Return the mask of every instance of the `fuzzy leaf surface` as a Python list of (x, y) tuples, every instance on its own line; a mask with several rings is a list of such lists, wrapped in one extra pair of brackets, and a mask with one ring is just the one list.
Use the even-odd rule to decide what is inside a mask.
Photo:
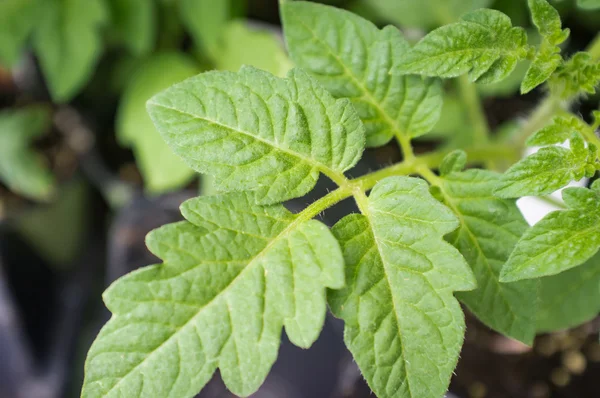
[(555, 46), (545, 45), (541, 49), (534, 58), (525, 75), (521, 84), (521, 94), (525, 94), (547, 81), (558, 67), (562, 64), (563, 60), (559, 53), (561, 48)]
[(400, 74), (419, 74), (427, 76), (435, 76), (447, 78), (459, 76), (468, 73), (471, 80), (483, 83), (493, 83), (504, 79), (513, 71), (519, 61), (526, 57), (528, 50), (526, 33), (522, 28), (512, 27), (510, 18), (498, 11), (486, 9), (480, 9), (467, 14), (462, 17), (462, 21), (441, 27), (431, 32), (420, 41), (406, 54), (395, 65), (393, 72)]
[(0, 65), (13, 66), (20, 56), (26, 41), (36, 23), (39, 16), (37, 12), (38, 0), (4, 0), (0, 2)]
[(45, 0), (40, 6), (42, 15), (34, 34), (34, 47), (38, 57), (51, 94), (54, 100), (60, 102), (65, 102), (72, 98), (83, 86), (91, 76), (100, 54), (102, 46), (101, 27), (107, 22), (108, 14), (104, 1), (98, 0)]
[(390, 26), (380, 30), (369, 21), (347, 11), (314, 3), (296, 1), (282, 3), (285, 38), (294, 63), (312, 75), (337, 98), (350, 98), (365, 126), (368, 146), (379, 146), (387, 143), (395, 136), (416, 137), (429, 132), (438, 121), (442, 106), (442, 92), (439, 80), (413, 76), (389, 75), (395, 59), (400, 60), (409, 49), (409, 45), (398, 29)]
[(583, 94), (595, 94), (596, 88), (600, 82), (600, 63), (587, 52), (579, 52), (574, 55), (560, 68), (556, 72), (549, 81), (550, 88), (555, 95), (568, 99)]
[(494, 193), (500, 197), (509, 198), (515, 198), (525, 196), (539, 196), (549, 194), (565, 186), (570, 182), (579, 180), (590, 173), (588, 155), (586, 151), (580, 152), (557, 146), (543, 147), (537, 152), (523, 159), (508, 169), (501, 178)]
[(359, 160), (364, 149), (364, 127), (348, 99), (335, 100), (328, 92), (302, 71), (293, 69), (285, 80), (251, 67), (244, 67), (237, 73), (219, 71), (203, 73), (174, 86), (152, 98), (148, 104), (149, 113), (162, 136), (176, 154), (182, 157), (195, 170), (215, 176), (220, 190), (258, 190), (258, 200), (262, 203), (274, 203), (304, 195), (312, 189), (318, 179), (320, 171), (334, 178), (350, 168)]
[(550, 332), (567, 329), (580, 325), (595, 318), (600, 312), (600, 254), (596, 254), (582, 265), (559, 274), (540, 279), (541, 286), (539, 302), (539, 308), (537, 314), (537, 329), (538, 333)]
[(40, 157), (30, 148), (32, 141), (39, 137), (46, 132), (50, 122), (50, 115), (48, 110), (37, 106), (18, 110), (7, 110), (0, 112), (0, 180), (15, 192), (31, 199), (38, 200), (48, 199), (53, 191), (54, 179), (43, 163)]
[(444, 235), (456, 229), (458, 222), (450, 210), (430, 195), (427, 184), (423, 180), (407, 177), (392, 177), (380, 181), (373, 189), (363, 208), (365, 215), (351, 214), (334, 225), (333, 232), (341, 244), (346, 264), (347, 287), (337, 291), (330, 291), (329, 302), (334, 314), (345, 321), (345, 341), (371, 388), (380, 398), (439, 397), (445, 393), (462, 345), (465, 326), (463, 313), (452, 292), (475, 288), (475, 280), (465, 260), (455, 248), (443, 239)]
[(120, 104), (117, 116), (117, 135), (121, 144), (133, 148), (137, 163), (144, 179), (146, 189), (154, 194), (178, 188), (190, 180), (194, 173), (170, 148), (164, 141), (156, 129), (146, 110), (146, 103), (152, 96), (174, 84), (179, 82), (197, 73), (198, 69), (188, 57), (179, 53), (164, 53), (154, 55), (146, 60), (137, 70), (125, 89)]
[(254, 204), (254, 199), (250, 193), (231, 193), (225, 195), (192, 199), (182, 205), (182, 212), (188, 221), (167, 225), (152, 232), (146, 239), (150, 250), (163, 260), (163, 264), (143, 268), (118, 280), (104, 293), (104, 299), (113, 316), (98, 336), (88, 354), (83, 392), (84, 397), (194, 397), (210, 379), (217, 368), (228, 388), (236, 395), (247, 396), (257, 390), (267, 375), (277, 356), (283, 325), (291, 342), (301, 347), (308, 348), (320, 334), (326, 314), (326, 287), (339, 288), (344, 284), (343, 258), (338, 243), (325, 225), (315, 220), (302, 220), (278, 205), (264, 207)]
[(535, 325), (531, 320), (535, 318), (538, 289), (538, 281), (524, 281), (504, 284), (499, 281), (500, 272), (520, 237), (528, 227), (514, 200), (500, 199), (493, 196), (493, 190), (501, 175), (485, 170), (472, 169), (462, 172), (452, 172), (442, 177), (440, 186), (444, 201), (454, 211), (460, 222), (459, 228), (446, 237), (463, 255), (471, 267), (477, 280), (478, 288), (472, 291), (458, 293), (457, 297), (484, 323), (493, 329), (503, 334), (531, 345), (535, 334)]
[(570, 210), (556, 211), (549, 214), (527, 231), (521, 238), (501, 272), (501, 280), (507, 282), (552, 275), (568, 270), (585, 262), (595, 254), (600, 247), (600, 193), (584, 188), (566, 188), (563, 192), (563, 199)]
[(543, 38), (547, 39), (551, 45), (557, 45), (565, 41), (569, 33), (568, 30), (562, 30), (562, 24), (559, 13), (553, 6), (549, 4), (547, 0), (527, 0), (534, 24)]
[(583, 132), (590, 129), (589, 125), (576, 116), (570, 114), (565, 116), (558, 116), (554, 118), (550, 124), (535, 133), (527, 139), (526, 144), (530, 146), (544, 146), (563, 143), (571, 137), (574, 132), (578, 132), (583, 134)]

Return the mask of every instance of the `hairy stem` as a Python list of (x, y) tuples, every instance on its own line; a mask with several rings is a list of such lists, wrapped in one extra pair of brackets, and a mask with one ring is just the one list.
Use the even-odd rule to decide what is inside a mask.
[[(437, 168), (441, 163), (443, 159), (451, 150), (442, 150), (419, 156), (414, 155), (410, 159), (351, 180), (346, 180), (340, 187), (314, 202), (301, 212), (297, 216), (305, 220), (311, 219), (330, 207), (347, 198), (354, 196), (359, 206), (364, 205), (365, 192), (373, 188), (378, 182), (387, 177), (414, 174), (418, 173), (423, 175), (424, 171)], [(492, 160), (514, 160), (516, 155), (513, 147), (498, 145), (487, 145), (464, 150), (468, 155), (469, 164), (476, 164)], [(430, 171), (431, 175), (435, 175)]]
[(403, 135), (396, 135), (396, 137), (398, 144), (399, 144), (402, 151), (403, 157), (405, 162), (409, 162), (414, 161), (415, 157), (410, 139), (411, 138), (408, 138)]

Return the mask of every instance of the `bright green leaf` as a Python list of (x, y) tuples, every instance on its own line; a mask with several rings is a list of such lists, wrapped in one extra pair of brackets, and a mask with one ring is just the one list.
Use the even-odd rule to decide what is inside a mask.
[(551, 332), (570, 328), (580, 325), (593, 319), (600, 313), (600, 254), (596, 254), (582, 265), (572, 269), (553, 276), (542, 278), (536, 325), (538, 332)]
[(146, 110), (146, 102), (155, 94), (197, 73), (198, 69), (190, 59), (183, 54), (175, 53), (164, 53), (155, 55), (148, 59), (137, 69), (125, 90), (122, 97), (117, 116), (117, 135), (122, 145), (132, 147), (135, 153), (137, 163), (145, 182), (146, 187), (150, 192), (158, 193), (178, 188), (190, 180), (194, 173), (171, 149), (164, 141), (156, 129)]
[(423, 180), (407, 177), (392, 177), (378, 182), (363, 206), (364, 215), (350, 215), (338, 222), (332, 231), (341, 244), (345, 259), (347, 287), (329, 294), (329, 302), (334, 314), (345, 321), (345, 341), (371, 388), (378, 397), (439, 397), (445, 394), (462, 345), (465, 326), (463, 313), (452, 292), (475, 288), (474, 278), (465, 261), (456, 249), (443, 240), (443, 236), (457, 228), (458, 222), (450, 210), (434, 199), (428, 191), (428, 186)]
[(235, 193), (221, 196), (202, 197), (185, 202), (181, 211), (189, 221), (167, 225), (151, 233), (146, 240), (153, 253), (163, 259), (163, 264), (143, 268), (115, 282), (104, 294), (105, 303), (114, 315), (99, 334), (88, 355), (82, 396), (87, 398), (102, 397), (192, 397), (208, 382), (217, 368), (227, 387), (236, 395), (247, 396), (258, 389), (276, 359), (280, 342), (282, 325), (293, 344), (308, 348), (319, 335), (325, 319), (326, 309), (325, 287), (340, 288), (344, 285), (343, 258), (338, 244), (326, 226), (315, 220), (306, 221), (291, 214), (280, 205), (262, 207), (254, 204), (252, 194)]
[(369, 0), (368, 4), (372, 6), (383, 19), (407, 27), (431, 28), (448, 22), (457, 20), (460, 16), (467, 12), (486, 7), (491, 4), (491, 0), (426, 0), (422, 1), (408, 0)]
[(595, 94), (596, 88), (600, 82), (600, 63), (587, 52), (578, 52), (559, 68), (549, 81), (551, 91), (557, 96), (564, 98), (569, 99), (582, 94)]
[(54, 179), (43, 163), (41, 158), (30, 148), (31, 142), (45, 133), (50, 123), (50, 114), (48, 109), (40, 107), (32, 107), (18, 110), (7, 110), (0, 112), (0, 180), (15, 192), (29, 198), (37, 200), (46, 200), (50, 198), (54, 188)]
[(556, 45), (560, 44), (566, 40), (569, 34), (568, 28), (563, 31), (560, 16), (557, 10), (545, 0), (528, 0), (528, 4), (531, 12), (533, 22), (542, 36), (552, 45)]
[(53, 98), (59, 102), (65, 102), (72, 98), (85, 84), (92, 74), (102, 48), (100, 29), (107, 20), (107, 11), (102, 0), (45, 0), (41, 12), (43, 16), (39, 22), (34, 35), (34, 46), (40, 61), (41, 67)]
[(472, 291), (458, 293), (457, 297), (485, 324), (503, 334), (531, 345), (536, 331), (532, 321), (535, 317), (538, 286), (537, 281), (523, 281), (506, 284), (500, 283), (499, 277), (502, 266), (506, 262), (519, 239), (528, 226), (513, 200), (495, 198), (492, 193), (500, 175), (489, 171), (472, 169), (464, 172), (451, 172), (441, 179), (440, 187), (444, 202), (454, 211), (460, 222), (460, 227), (446, 238), (462, 253), (471, 267), (477, 280), (478, 289)]
[(561, 51), (558, 47), (546, 45), (541, 48), (534, 58), (525, 75), (521, 84), (521, 94), (525, 94), (531, 91), (548, 80), (554, 72), (563, 62), (562, 57), (557, 52)]
[(542, 42), (533, 60), (521, 85), (521, 93), (524, 94), (529, 92), (549, 79), (554, 72), (563, 62), (558, 45), (565, 41), (570, 33), (568, 29), (562, 30), (562, 25), (559, 12), (545, 0), (528, 0), (529, 7), (531, 11), (533, 21), (539, 32), (542, 37)]
[(422, 135), (430, 131), (438, 121), (442, 105), (442, 92), (439, 80), (426, 79), (416, 76), (391, 76), (389, 72), (395, 60), (400, 60), (409, 49), (409, 45), (397, 29), (391, 26), (380, 30), (370, 22), (347, 11), (314, 3), (296, 1), (282, 3), (285, 38), (292, 58), (297, 65), (310, 73), (337, 98), (349, 98), (365, 124), (368, 146), (379, 146), (387, 143), (395, 136), (414, 137)]
[(500, 81), (509, 75), (514, 69), (518, 62), (527, 56), (528, 50), (526, 33), (522, 28), (512, 27), (510, 19), (505, 15), (495, 10), (481, 9), (464, 15), (461, 22), (444, 26), (433, 31), (426, 36), (398, 61), (392, 72), (403, 74), (415, 73), (427, 76), (454, 77), (469, 73), (470, 80), (484, 83), (490, 83)]
[(115, 30), (118, 38), (121, 41), (128, 47), (130, 51), (137, 55), (147, 53), (152, 49), (155, 39), (155, 33), (157, 26), (155, 5), (154, 1), (142, 0), (109, 0), (109, 4), (111, 13), (111, 24)]
[(586, 149), (574, 144), (574, 142), (582, 142), (581, 138), (576, 141), (571, 140), (571, 150), (556, 146), (544, 147), (537, 152), (523, 159), (508, 169), (499, 182), (494, 194), (506, 198), (515, 198), (525, 196), (540, 196), (549, 194), (565, 186), (572, 181), (576, 181), (586, 176), (590, 177), (596, 170), (592, 166), (590, 170), (591, 163), (595, 161), (596, 156), (590, 153)]
[(247, 22), (239, 21), (231, 21), (224, 29), (221, 36), (221, 42), (216, 55), (214, 62), (216, 69), (224, 70), (237, 71), (244, 65), (249, 65), (269, 72), (277, 76), (284, 77), (292, 67), (292, 64), (285, 52), (281, 41), (274, 33), (264, 29), (261, 30), (248, 26)]
[(11, 66), (18, 60), (23, 50), (26, 41), (32, 30), (38, 21), (39, 16), (38, 9), (39, 5), (37, 0), (2, 0), (0, 3), (0, 64)]
[(524, 234), (502, 270), (501, 277), (502, 282), (508, 282), (557, 274), (582, 264), (594, 255), (600, 247), (600, 193), (584, 188), (566, 188), (563, 192), (563, 199), (570, 210), (556, 211), (549, 214), (536, 224)]
[(182, 157), (194, 170), (216, 176), (219, 190), (240, 190), (257, 189), (260, 203), (274, 203), (304, 195), (313, 188), (321, 171), (333, 179), (340, 179), (343, 172), (354, 166), (361, 156), (364, 148), (364, 127), (348, 99), (335, 99), (322, 87), (300, 70), (293, 69), (285, 80), (251, 67), (244, 67), (238, 73), (226, 72), (208, 72), (189, 79), (152, 98), (148, 104), (148, 110), (159, 131), (175, 153)]
[(573, 133), (578, 132), (583, 134), (583, 132), (590, 129), (590, 126), (582, 120), (574, 115), (570, 114), (569, 115), (559, 116), (555, 117), (550, 124), (535, 133), (527, 139), (526, 144), (530, 146), (543, 146), (563, 143), (570, 138)]

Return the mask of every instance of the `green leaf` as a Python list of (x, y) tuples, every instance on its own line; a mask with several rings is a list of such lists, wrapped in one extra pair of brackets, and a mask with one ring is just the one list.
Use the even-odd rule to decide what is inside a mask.
[(584, 188), (566, 188), (563, 192), (563, 199), (570, 210), (556, 211), (549, 214), (536, 224), (524, 234), (502, 270), (501, 277), (502, 282), (508, 282), (557, 274), (584, 263), (596, 253), (600, 246), (600, 193)]
[(364, 148), (364, 128), (348, 99), (337, 100), (299, 69), (292, 70), (285, 80), (251, 67), (244, 67), (238, 73), (226, 72), (208, 72), (189, 79), (152, 98), (148, 104), (148, 110), (159, 131), (175, 153), (182, 157), (194, 170), (216, 176), (219, 190), (245, 190), (256, 189), (260, 203), (274, 203), (305, 195), (313, 188), (321, 172), (335, 180), (341, 180), (343, 172), (354, 166), (361, 156)]
[(21, 238), (26, 240), (32, 249), (39, 255), (54, 269), (60, 271), (71, 271), (78, 258), (82, 255), (82, 249), (86, 245), (93, 218), (94, 211), (92, 205), (89, 183), (81, 177), (77, 176), (61, 184), (51, 202), (40, 206), (35, 206), (20, 214), (11, 221), (11, 228), (15, 228)]
[(477, 9), (486, 7), (492, 2), (489, 0), (427, 0), (423, 1), (405, 0), (369, 0), (368, 4), (372, 6), (383, 19), (393, 22), (405, 27), (429, 28), (438, 26), (447, 22), (456, 20), (464, 13)]
[(600, 0), (578, 0), (578, 5), (580, 8), (587, 9), (595, 9), (600, 8)]
[(582, 94), (594, 94), (596, 91), (596, 87), (600, 82), (600, 63), (595, 60), (588, 52), (579, 52), (566, 62), (556, 72), (549, 81), (550, 88), (554, 95), (567, 99), (575, 97)]
[(53, 193), (54, 187), (54, 179), (45, 166), (42, 160), (30, 147), (31, 142), (45, 133), (50, 123), (50, 114), (47, 108), (39, 107), (31, 107), (18, 110), (5, 110), (0, 113), (0, 180), (15, 192), (31, 199), (38, 200), (48, 200)]
[(459, 252), (442, 238), (459, 225), (451, 211), (436, 200), (428, 191), (428, 186), (423, 180), (407, 177), (391, 177), (379, 182), (361, 207), (365, 215), (349, 215), (335, 225), (332, 231), (341, 244), (346, 264), (346, 278), (348, 285), (343, 289), (329, 292), (329, 303), (334, 314), (345, 321), (345, 341), (371, 388), (378, 397), (439, 397), (445, 394), (462, 345), (465, 326), (463, 313), (452, 292), (475, 288), (473, 275)]
[(483, 83), (490, 83), (502, 80), (512, 72), (519, 61), (527, 56), (528, 50), (526, 33), (522, 28), (512, 27), (510, 18), (498, 11), (485, 9), (481, 9), (464, 15), (461, 22), (450, 24), (437, 29), (427, 35), (399, 60), (392, 73), (407, 74), (413, 73), (428, 76), (437, 76), (446, 78), (459, 76), (468, 73), (471, 80)]
[(379, 146), (388, 143), (394, 136), (415, 137), (428, 133), (439, 119), (442, 105), (442, 89), (439, 81), (415, 76), (391, 76), (389, 72), (395, 60), (401, 59), (409, 49), (409, 45), (397, 29), (391, 26), (380, 30), (370, 22), (349, 12), (331, 7), (307, 2), (296, 1), (282, 3), (284, 31), (291, 57), (298, 66), (310, 73), (337, 98), (349, 98), (365, 124), (368, 146)]
[(553, 46), (560, 44), (566, 40), (569, 34), (569, 30), (567, 29), (563, 30), (560, 16), (557, 10), (545, 0), (528, 0), (528, 4), (531, 12), (533, 22), (542, 36)]
[(237, 71), (244, 65), (249, 65), (269, 72), (277, 76), (285, 76), (293, 66), (285, 52), (280, 39), (272, 32), (265, 29), (259, 29), (248, 26), (247, 22), (239, 21), (233, 21), (228, 23), (222, 33), (220, 45), (214, 61), (216, 69), (224, 70)]
[(550, 124), (535, 133), (527, 139), (526, 144), (529, 146), (543, 146), (563, 143), (564, 142), (569, 139), (574, 132), (582, 133), (591, 128), (584, 121), (574, 115), (570, 114), (568, 115), (555, 117)]
[(525, 94), (547, 81), (558, 67), (563, 63), (563, 60), (559, 53), (561, 49), (555, 46), (543, 45), (534, 58), (521, 84), (521, 94)]
[(117, 38), (125, 44), (133, 54), (139, 55), (148, 53), (153, 47), (155, 40), (155, 32), (157, 24), (155, 2), (146, 0), (109, 0), (109, 4), (111, 13), (111, 24), (115, 31)]
[(282, 325), (293, 344), (308, 348), (319, 335), (326, 315), (326, 287), (339, 288), (344, 285), (343, 258), (338, 244), (325, 225), (315, 220), (302, 220), (279, 205), (264, 207), (254, 205), (252, 195), (243, 192), (220, 196), (196, 198), (183, 204), (182, 212), (189, 221), (167, 225), (151, 233), (147, 239), (148, 247), (165, 263), (144, 268), (118, 280), (104, 293), (104, 299), (113, 316), (97, 337), (88, 355), (82, 396), (87, 398), (102, 397), (192, 397), (210, 380), (217, 367), (227, 387), (236, 395), (247, 396), (257, 390), (265, 378), (276, 358), (280, 342)]
[(444, 202), (454, 211), (460, 222), (459, 228), (446, 237), (463, 255), (471, 267), (477, 280), (478, 289), (468, 292), (461, 292), (456, 295), (483, 323), (505, 335), (531, 345), (535, 336), (536, 329), (532, 320), (535, 316), (538, 287), (537, 281), (524, 281), (506, 284), (500, 283), (499, 276), (503, 265), (507, 260), (520, 237), (528, 227), (514, 200), (494, 198), (492, 192), (501, 175), (489, 171), (472, 169), (464, 172), (452, 172), (442, 177), (440, 187)]
[(170, 148), (164, 141), (156, 129), (146, 110), (146, 102), (155, 94), (197, 73), (198, 69), (186, 55), (179, 53), (163, 53), (154, 55), (146, 60), (136, 71), (126, 87), (121, 100), (117, 116), (117, 134), (120, 144), (134, 149), (137, 164), (143, 176), (147, 190), (153, 193), (160, 193), (181, 187), (191, 179), (194, 173)]
[(515, 198), (525, 196), (540, 196), (549, 194), (565, 186), (572, 181), (577, 181), (585, 176), (591, 177), (595, 171), (593, 164), (596, 159), (596, 155), (573, 142), (580, 142), (583, 147), (583, 141), (579, 135), (577, 141), (571, 140), (571, 149), (556, 146), (544, 147), (537, 152), (523, 159), (508, 169), (499, 182), (494, 195), (506, 198)]
[(45, 0), (41, 12), (43, 16), (39, 22), (34, 34), (34, 46), (51, 94), (55, 101), (65, 102), (72, 98), (85, 84), (92, 74), (102, 48), (100, 29), (107, 20), (107, 11), (102, 0)]
[(16, 63), (20, 56), (27, 40), (39, 17), (38, 10), (39, 5), (37, 0), (2, 0), (0, 3), (0, 64), (12, 66)]
[(454, 172), (459, 172), (463, 170), (467, 163), (467, 157), (466, 153), (462, 150), (455, 150), (444, 157), (440, 166), (440, 175), (444, 176)]
[(596, 254), (582, 265), (572, 269), (553, 276), (542, 278), (536, 325), (539, 333), (556, 331), (570, 328), (580, 325), (593, 319), (600, 313), (600, 255)]
[(529, 7), (531, 11), (533, 21), (542, 37), (542, 43), (533, 60), (521, 85), (521, 93), (524, 94), (529, 92), (549, 79), (554, 72), (563, 62), (558, 45), (565, 41), (569, 35), (569, 29), (562, 30), (562, 25), (559, 12), (545, 0), (528, 0)]
[(512, 72), (503, 80), (495, 83), (487, 84), (481, 84), (477, 85), (477, 91), (484, 97), (513, 97), (518, 91), (532, 63), (526, 60), (517, 64), (513, 72)]
[(196, 46), (207, 51), (212, 54), (218, 51), (219, 43), (224, 26), (230, 18), (231, 10), (231, 5), (229, 0), (178, 0), (179, 11), (182, 22), (192, 37)]

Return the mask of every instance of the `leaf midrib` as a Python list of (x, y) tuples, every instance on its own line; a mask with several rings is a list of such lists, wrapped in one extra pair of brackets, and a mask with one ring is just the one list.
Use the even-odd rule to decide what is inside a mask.
[[(447, 199), (447, 203), (459, 220), (461, 227), (467, 234), (469, 238), (477, 250), (480, 258), (483, 258), (484, 267), (492, 277), (490, 278), (500, 293), (500, 297), (508, 309), (511, 309), (510, 314), (513, 320), (513, 321), (519, 317), (512, 311), (512, 307), (507, 300), (503, 287), (499, 280), (494, 276), (496, 276), (487, 257), (484, 252), (477, 238), (473, 232), (469, 227), (463, 215), (455, 204), (451, 197), (444, 188), (440, 187), (441, 192)], [(459, 235), (457, 233), (457, 240)]]
[[(208, 307), (219, 298), (223, 296), (235, 283), (241, 276), (246, 274), (248, 269), (251, 269), (255, 261), (261, 259), (264, 254), (268, 252), (277, 241), (287, 235), (298, 225), (305, 221), (302, 217), (299, 217), (294, 220), (281, 232), (270, 241), (256, 256), (252, 258), (239, 274), (235, 276), (225, 288), (221, 292), (217, 294), (208, 302), (199, 308), (197, 312), (193, 315), (170, 336), (158, 346), (148, 353), (146, 357), (120, 378), (118, 382), (114, 384), (111, 388), (104, 393), (105, 396), (115, 390), (121, 383), (125, 379), (148, 361), (152, 356), (152, 355), (160, 350), (173, 339), (175, 339), (182, 330), (187, 327)], [(93, 382), (96, 383), (103, 379), (98, 379)]]
[[(306, 24), (300, 19), (298, 19), (300, 24), (309, 31), (315, 41), (319, 43), (328, 50), (329, 54), (336, 60), (340, 67), (344, 70), (344, 74), (348, 76), (363, 92), (363, 96), (367, 99), (370, 104), (375, 107), (379, 114), (383, 116), (384, 120), (394, 132), (394, 136), (400, 134), (405, 136), (409, 136), (398, 124), (379, 103), (372, 93), (357, 76), (354, 75), (352, 71), (348, 68), (341, 58), (337, 55), (329, 45), (321, 40), (311, 28), (310, 26)], [(377, 33), (379, 35), (381, 31), (379, 29)], [(388, 86), (390, 86), (392, 82), (388, 82)], [(349, 98), (355, 98), (354, 96)]]
[(338, 171), (323, 163), (314, 159), (309, 158), (304, 155), (279, 146), (275, 143), (267, 140), (261, 137), (221, 123), (211, 119), (206, 116), (202, 117), (188, 112), (185, 112), (179, 109), (152, 101), (148, 101), (148, 105), (164, 108), (195, 119), (203, 120), (209, 123), (243, 135), (259, 141), (291, 156), (299, 159), (305, 162), (310, 166), (315, 167), (329, 177), (333, 177), (336, 179), (345, 178), (342, 171)]
[[(548, 254), (557, 250), (560, 251), (559, 247), (560, 248), (569, 243), (575, 239), (598, 231), (599, 227), (592, 225), (593, 226), (584, 229), (575, 233), (569, 237), (560, 242), (558, 245), (554, 246), (549, 250), (543, 251), (534, 256), (529, 258), (526, 262), (521, 263), (521, 266), (515, 268), (508, 273), (503, 276), (506, 277), (516, 273), (520, 274), (522, 270), (531, 266), (531, 263), (536, 261), (540, 257)], [(544, 276), (549, 276), (554, 275), (557, 273), (550, 274), (544, 273), (543, 275), (529, 276), (528, 275), (527, 279)], [(573, 266), (569, 268), (562, 269), (558, 272), (566, 271), (577, 266)], [(507, 263), (511, 263), (513, 259), (513, 255), (511, 255)]]

